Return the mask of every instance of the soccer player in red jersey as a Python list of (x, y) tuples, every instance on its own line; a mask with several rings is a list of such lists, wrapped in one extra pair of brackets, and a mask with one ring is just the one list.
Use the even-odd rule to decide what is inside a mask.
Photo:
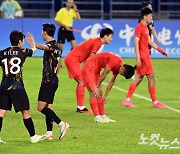
[[(90, 100), (89, 98), (91, 108), (95, 117), (95, 122), (115, 122), (115, 120), (113, 120), (106, 116), (104, 107), (104, 103), (107, 101), (107, 97), (113, 85), (118, 74), (122, 75), (123, 76), (127, 79), (131, 78), (134, 74), (135, 70), (135, 68), (130, 65), (125, 64), (120, 56), (117, 55), (109, 52), (104, 52), (94, 55), (88, 59), (86, 61), (82, 69), (82, 73), (83, 85), (88, 89), (90, 97)], [(101, 84), (107, 76), (110, 71), (112, 71), (112, 75), (107, 86), (105, 93), (103, 97), (102, 87)], [(105, 69), (102, 72), (100, 76), (101, 69)]]
[(165, 105), (158, 101), (156, 97), (154, 71), (150, 55), (150, 49), (148, 48), (148, 44), (152, 47), (158, 51), (166, 57), (167, 57), (167, 53), (164, 51), (153, 42), (152, 41), (149, 36), (149, 32), (147, 26), (148, 24), (152, 22), (152, 10), (148, 8), (144, 8), (143, 10), (142, 8), (141, 15), (142, 19), (140, 23), (137, 26), (135, 32), (135, 40), (134, 40), (136, 55), (136, 59), (137, 67), (135, 80), (130, 84), (129, 89), (127, 94), (127, 98), (123, 101), (123, 106), (130, 107), (135, 107), (131, 101), (130, 100), (133, 94), (137, 87), (141, 82), (142, 81), (144, 76), (146, 76), (148, 80), (148, 89), (153, 103), (153, 107), (158, 108), (165, 108)]
[(84, 102), (85, 92), (85, 88), (82, 83), (82, 77), (81, 68), (80, 64), (84, 62), (92, 55), (97, 53), (97, 52), (103, 44), (107, 44), (111, 42), (112, 40), (113, 32), (112, 30), (108, 28), (103, 28), (100, 33), (100, 37), (95, 38), (91, 38), (85, 41), (73, 48), (70, 52), (65, 58), (65, 63), (67, 67), (69, 75), (69, 77), (74, 79), (77, 83), (76, 91), (77, 105), (77, 109), (76, 111), (80, 113), (89, 113), (88, 109), (86, 108), (85, 107)]
[[(158, 44), (159, 45), (160, 45), (160, 41), (157, 35), (157, 33), (155, 29), (154, 23), (153, 19), (152, 22), (147, 25), (149, 31), (150, 39), (152, 34), (153, 36), (156, 40)], [(152, 3), (148, 1), (143, 1), (145, 2), (142, 2), (141, 6), (141, 10), (147, 7), (148, 9), (149, 7), (152, 11)], [(140, 23), (141, 19), (141, 17), (139, 20)], [(148, 47), (151, 49), (151, 46)]]

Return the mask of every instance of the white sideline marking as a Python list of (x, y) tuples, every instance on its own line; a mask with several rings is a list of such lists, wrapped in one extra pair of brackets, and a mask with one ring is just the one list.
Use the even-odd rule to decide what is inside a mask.
[[(152, 102), (151, 99), (148, 98), (135, 93), (132, 95), (135, 96), (135, 97), (143, 99), (147, 101)], [(175, 112), (180, 113), (180, 110), (176, 109), (165, 104), (163, 105), (166, 105), (167, 109), (171, 110)], [(116, 86), (113, 86), (114, 89), (127, 93), (128, 91), (123, 89)], [(104, 82), (102, 84), (106, 85), (108, 84)]]

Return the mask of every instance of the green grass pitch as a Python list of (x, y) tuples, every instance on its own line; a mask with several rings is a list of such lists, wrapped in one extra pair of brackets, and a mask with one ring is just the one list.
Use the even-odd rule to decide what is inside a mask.
[[(65, 138), (61, 141), (58, 140), (59, 130), (56, 124), (54, 124), (53, 134), (55, 138), (52, 142), (48, 141), (43, 141), (36, 144), (30, 144), (29, 136), (23, 124), (21, 113), (15, 114), (14, 110), (7, 113), (4, 119), (2, 130), (0, 135), (7, 144), (0, 144), (0, 154), (70, 154), (74, 153), (99, 154), (158, 154), (165, 153), (180, 154), (180, 144), (176, 144), (176, 148), (173, 149), (169, 147), (175, 146), (172, 142), (177, 138), (180, 143), (180, 111), (180, 82), (180, 59), (153, 59), (156, 81), (156, 90), (158, 99), (173, 109), (177, 109), (176, 111), (168, 109), (156, 109), (152, 108), (152, 103), (146, 100), (134, 96), (132, 99), (137, 108), (124, 108), (121, 104), (127, 94), (117, 89), (120, 88), (127, 90), (132, 79), (126, 80), (119, 75), (114, 86), (118, 88), (113, 88), (109, 94), (108, 101), (105, 107), (107, 115), (116, 120), (116, 123), (105, 123), (107, 124), (95, 123), (93, 120), (93, 115), (89, 114), (80, 114), (75, 112), (76, 108), (76, 104), (75, 89), (76, 85), (75, 81), (69, 79), (66, 68), (64, 64), (59, 74), (59, 87), (56, 93), (53, 109), (63, 121), (68, 121), (70, 125), (68, 132)], [(43, 115), (37, 111), (37, 98), (41, 80), (42, 64), (42, 58), (28, 58), (25, 63), (23, 73), (25, 86), (31, 103), (31, 113), (37, 134), (45, 134), (46, 131), (44, 115)], [(147, 85), (147, 80), (145, 77), (143, 81), (134, 93), (149, 98), (149, 95)], [(155, 139), (153, 137), (153, 133), (155, 137), (160, 135), (156, 143), (170, 145), (165, 149), (160, 149), (160, 147), (156, 145), (151, 145)], [(148, 144), (137, 144), (142, 141), (140, 137), (143, 133), (147, 143)], [(135, 64), (135, 59), (124, 59), (125, 63)], [(87, 90), (85, 104), (89, 108), (89, 101)], [(104, 91), (106, 86), (103, 85)], [(107, 83), (108, 79), (104, 82)]]

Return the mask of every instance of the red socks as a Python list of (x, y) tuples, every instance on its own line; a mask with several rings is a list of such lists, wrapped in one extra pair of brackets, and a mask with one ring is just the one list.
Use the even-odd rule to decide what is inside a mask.
[(137, 86), (135, 84), (131, 83), (129, 87), (129, 88), (126, 98), (131, 98), (133, 94), (136, 89)]
[(84, 106), (84, 102), (85, 92), (85, 87), (82, 85), (77, 85), (76, 90), (77, 106)]
[(97, 99), (98, 107), (100, 115), (105, 115), (104, 106), (104, 102), (102, 98), (99, 98)]
[(90, 105), (93, 112), (94, 116), (100, 115), (98, 107), (97, 98), (90, 98)]
[[(137, 86), (135, 84), (131, 83), (129, 87), (129, 89), (126, 97), (129, 98), (131, 98), (133, 94), (136, 89)], [(148, 87), (149, 92), (152, 100), (153, 102), (157, 100), (156, 96), (156, 92), (155, 87)]]
[(105, 114), (104, 107), (104, 102), (102, 98), (90, 98), (90, 105), (93, 112), (94, 116), (100, 115), (104, 115)]
[(148, 89), (150, 94), (150, 98), (151, 96), (152, 102), (153, 102), (157, 100), (156, 96), (156, 92), (155, 87), (148, 87)]

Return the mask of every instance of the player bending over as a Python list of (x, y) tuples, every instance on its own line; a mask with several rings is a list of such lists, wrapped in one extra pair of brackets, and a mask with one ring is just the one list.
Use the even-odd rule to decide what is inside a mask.
[[(116, 78), (118, 74), (122, 75), (123, 76), (127, 79), (131, 78), (134, 74), (135, 70), (135, 68), (131, 66), (124, 63), (121, 57), (115, 54), (108, 52), (103, 52), (92, 56), (86, 61), (82, 69), (82, 73), (83, 85), (88, 88), (90, 98), (89, 99), (91, 108), (93, 112), (95, 118), (95, 122), (115, 122), (115, 120), (113, 120), (106, 116), (104, 107), (104, 103), (107, 101), (107, 97), (110, 91), (114, 84)], [(101, 84), (107, 76), (110, 71), (112, 71), (112, 75), (107, 86), (104, 96), (103, 95), (102, 88)], [(101, 69), (104, 69), (102, 73), (100, 74)]]
[(73, 48), (66, 56), (64, 61), (67, 67), (69, 75), (69, 77), (74, 79), (77, 83), (76, 91), (77, 109), (76, 111), (80, 113), (89, 113), (88, 109), (86, 108), (85, 107), (84, 101), (85, 93), (85, 88), (82, 83), (82, 80), (81, 63), (83, 63), (91, 56), (97, 53), (100, 48), (103, 44), (109, 44), (112, 40), (113, 32), (112, 30), (108, 28), (103, 28), (100, 33), (100, 37), (95, 38), (91, 38), (85, 41)]

